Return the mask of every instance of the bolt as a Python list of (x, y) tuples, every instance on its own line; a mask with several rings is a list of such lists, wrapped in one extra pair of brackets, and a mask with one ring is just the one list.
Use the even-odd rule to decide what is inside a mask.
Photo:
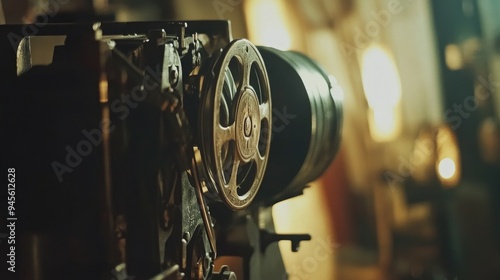
[(204, 265), (207, 270), (211, 265), (212, 263), (212, 259), (208, 253), (205, 256), (204, 261), (205, 261)]
[(179, 78), (179, 71), (177, 67), (178, 66), (172, 66), (170, 70), (170, 83), (172, 87), (175, 87), (177, 85)]
[(250, 137), (252, 132), (252, 122), (250, 117), (248, 116), (246, 116), (244, 122), (244, 133), (246, 137)]

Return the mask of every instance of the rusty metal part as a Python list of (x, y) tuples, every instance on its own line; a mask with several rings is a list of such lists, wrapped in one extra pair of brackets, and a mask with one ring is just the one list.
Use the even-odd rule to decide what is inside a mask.
[(222, 265), (220, 272), (214, 273), (212, 280), (237, 280), (236, 274), (233, 272), (229, 270), (229, 267), (224, 265), (223, 267)]
[(194, 152), (194, 159), (193, 157), (191, 172), (192, 170), (192, 176), (194, 181), (194, 185), (196, 196), (198, 202), (201, 215), (212, 251), (214, 252), (214, 257), (217, 253), (216, 246), (216, 239), (212, 221), (205, 201), (205, 197), (203, 196), (203, 192), (202, 185), (198, 178), (200, 178), (198, 174), (199, 172), (198, 168), (200, 165), (201, 158), (199, 157), (200, 153), (198, 149), (195, 149)]

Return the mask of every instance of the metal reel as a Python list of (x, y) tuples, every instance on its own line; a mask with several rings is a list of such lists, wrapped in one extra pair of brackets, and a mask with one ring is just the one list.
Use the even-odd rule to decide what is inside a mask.
[(268, 160), (271, 137), (272, 112), (269, 80), (263, 60), (255, 46), (246, 39), (233, 40), (222, 52), (211, 69), (211, 73), (204, 80), (200, 112), (200, 147), (204, 165), (207, 187), (213, 193), (231, 209), (236, 210), (244, 208), (249, 205), (257, 193), (262, 181)]

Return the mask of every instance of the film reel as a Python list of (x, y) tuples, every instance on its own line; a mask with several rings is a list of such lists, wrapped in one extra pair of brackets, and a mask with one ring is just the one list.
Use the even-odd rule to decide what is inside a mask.
[(222, 52), (214, 64), (208, 77), (204, 79), (203, 90), (200, 102), (201, 107), (199, 124), (200, 146), (205, 173), (207, 188), (229, 207), (234, 210), (242, 209), (249, 205), (257, 193), (263, 178), (268, 158), (271, 138), (270, 128), (272, 123), (271, 117), (272, 113), (270, 87), (266, 69), (263, 61), (256, 47), (246, 39), (233, 40)]
[(333, 77), (329, 76), (325, 70), (316, 62), (304, 55), (293, 51), (282, 51), (267, 47), (259, 47), (258, 49), (266, 64), (269, 78), (271, 82), (270, 86), (273, 93), (273, 105), (281, 115), (273, 126), (274, 132), (266, 174), (263, 181), (264, 188), (259, 194), (257, 199), (264, 202), (275, 201), (301, 192), (306, 185), (319, 177), (328, 167), (337, 153), (340, 143), (342, 131), (343, 107), (343, 93), (341, 88)]

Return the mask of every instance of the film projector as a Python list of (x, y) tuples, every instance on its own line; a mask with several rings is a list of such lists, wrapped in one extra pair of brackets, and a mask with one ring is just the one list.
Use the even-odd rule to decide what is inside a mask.
[[(301, 194), (307, 184), (321, 175), (335, 156), (340, 142), (342, 118), (342, 92), (335, 80), (313, 61), (300, 53), (256, 46), (246, 39), (233, 39), (228, 21), (188, 21), (73, 24), (15, 25), (0, 26), (2, 62), (0, 68), (2, 76), (1, 88), (2, 163), (16, 168), (16, 213), (18, 220), (16, 231), (16, 267), (21, 279), (214, 279), (236, 280), (236, 274), (226, 265), (215, 267), (216, 259), (223, 256), (241, 257), (245, 279), (288, 279), (276, 241), (289, 240), (295, 252), (300, 242), (312, 239), (309, 234), (282, 234), (274, 232), (271, 208), (273, 204)], [(58, 41), (49, 50), (50, 63), (40, 65), (34, 62), (43, 50), (37, 46), (40, 39)]]

